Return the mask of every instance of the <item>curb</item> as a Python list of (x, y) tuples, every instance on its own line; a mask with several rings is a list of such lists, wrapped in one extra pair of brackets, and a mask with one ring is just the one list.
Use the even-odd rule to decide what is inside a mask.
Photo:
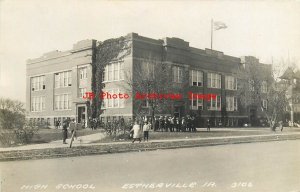
[(28, 150), (6, 151), (0, 152), (0, 161), (9, 161), (26, 160), (47, 159), (69, 157), (99, 155), (118, 153), (136, 152), (149, 151), (169, 149), (188, 148), (210, 146), (237, 144), (249, 143), (264, 142), (281, 141), (288, 140), (295, 140), (300, 139), (299, 133), (294, 135), (278, 135), (262, 136), (238, 138), (207, 139), (199, 140), (189, 140), (168, 142), (160, 141), (145, 143), (133, 144), (129, 141), (128, 144), (111, 144), (103, 145), (77, 146), (73, 148), (63, 147), (58, 148), (36, 149), (32, 150)]

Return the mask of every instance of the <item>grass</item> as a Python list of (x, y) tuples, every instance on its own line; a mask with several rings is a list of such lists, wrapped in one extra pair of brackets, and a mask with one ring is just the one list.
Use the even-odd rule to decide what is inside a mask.
[[(268, 128), (227, 128), (229, 129), (223, 128), (222, 129), (216, 128), (211, 128), (211, 131), (209, 132), (206, 131), (206, 128), (200, 128), (202, 129), (197, 129), (197, 132), (156, 132), (150, 131), (149, 134), (149, 140), (159, 140), (178, 139), (199, 138), (223, 137), (237, 136), (241, 136), (260, 135), (280, 133), (293, 132), (300, 132), (300, 129), (294, 129), (284, 128), (283, 132), (280, 132), (278, 129), (275, 133)], [(122, 135), (122, 134), (115, 137), (112, 136), (108, 136), (98, 141), (93, 142), (96, 143), (102, 143), (119, 142), (128, 141), (132, 140), (129, 136), (128, 134)]]
[[(31, 144), (34, 143), (46, 143), (57, 140), (62, 140), (62, 129), (40, 129), (33, 137)], [(81, 136), (88, 135), (96, 133), (98, 133), (100, 132), (99, 128), (98, 130), (84, 129), (82, 129), (77, 131), (77, 136)], [(68, 138), (72, 137), (71, 136), (71, 134), (69, 131), (68, 133)]]

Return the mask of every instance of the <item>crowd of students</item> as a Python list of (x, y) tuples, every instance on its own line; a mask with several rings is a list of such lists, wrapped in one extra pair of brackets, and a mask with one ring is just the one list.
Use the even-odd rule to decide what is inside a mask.
[(154, 131), (171, 132), (196, 132), (196, 121), (195, 117), (187, 115), (187, 116), (180, 118), (181, 117), (169, 116), (161, 116), (158, 118), (156, 117), (154, 122)]

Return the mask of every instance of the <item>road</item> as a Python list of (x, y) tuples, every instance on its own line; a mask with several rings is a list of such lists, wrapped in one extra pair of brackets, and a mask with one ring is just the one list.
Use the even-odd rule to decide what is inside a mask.
[(113, 192), (117, 191), (126, 192), (133, 192), (148, 191), (146, 192), (185, 191), (206, 192), (213, 191), (220, 192), (227, 191), (246, 192), (250, 191), (269, 192), (300, 192), (300, 140), (294, 140), (292, 141), (284, 141), (228, 145), (180, 149), (160, 150), (148, 152), (140, 152), (90, 156), (54, 159), (5, 162), (0, 163), (1, 192), (28, 191), (48, 191), (52, 192), (65, 191), (89, 191)]

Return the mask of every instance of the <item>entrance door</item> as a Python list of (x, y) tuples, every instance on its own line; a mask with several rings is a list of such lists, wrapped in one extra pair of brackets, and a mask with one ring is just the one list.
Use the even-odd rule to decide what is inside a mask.
[(181, 118), (183, 116), (183, 112), (184, 110), (183, 106), (175, 106), (174, 111), (174, 116), (177, 117)]
[(78, 114), (77, 112), (78, 116), (77, 119), (78, 117), (78, 123), (86, 122), (86, 118), (85, 120), (86, 114), (85, 116), (86, 112), (85, 106), (78, 106)]

